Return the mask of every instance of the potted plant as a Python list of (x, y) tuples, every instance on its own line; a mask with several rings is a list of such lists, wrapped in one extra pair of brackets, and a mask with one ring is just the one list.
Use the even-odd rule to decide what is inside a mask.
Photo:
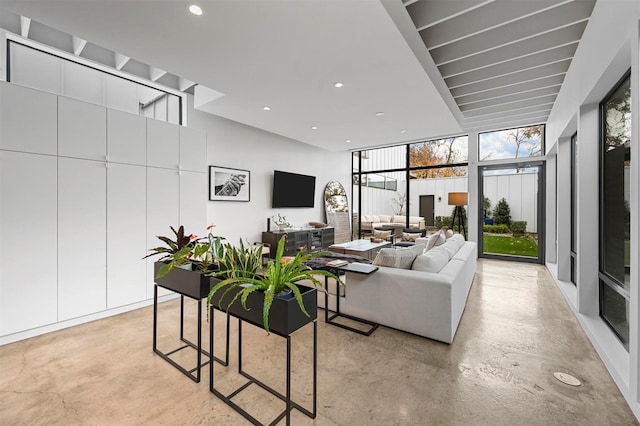
[[(284, 250), (285, 240), (284, 235), (279, 241), (274, 260), (269, 261), (263, 273), (246, 273), (243, 264), (231, 262), (234, 268), (227, 270), (229, 276), (213, 286), (207, 297), (207, 308), (213, 304), (217, 305), (220, 309), (240, 315), (245, 315), (233, 305), (239, 300), (244, 311), (250, 311), (252, 307), (258, 309), (260, 313), (252, 312), (249, 321), (255, 323), (260, 323), (269, 334), (270, 326), (269, 319), (272, 306), (276, 302), (290, 299), (280, 304), (286, 305), (289, 311), (294, 304), (308, 318), (312, 318), (307, 309), (316, 308), (315, 287), (319, 287), (324, 290), (323, 285), (317, 280), (316, 275), (323, 275), (337, 280), (340, 284), (345, 285), (335, 274), (324, 270), (314, 270), (307, 266), (305, 262), (321, 253), (310, 254), (300, 251), (289, 261), (285, 261), (282, 255)], [(291, 332), (309, 321), (297, 324), (283, 325), (284, 333)], [(315, 288), (311, 288), (296, 284), (304, 279), (311, 282)], [(297, 303), (290, 303), (293, 299)]]

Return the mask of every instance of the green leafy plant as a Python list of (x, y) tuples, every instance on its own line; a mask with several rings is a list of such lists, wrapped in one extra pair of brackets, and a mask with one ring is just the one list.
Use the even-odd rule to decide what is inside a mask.
[(506, 199), (505, 198), (501, 198), (496, 205), (493, 212), (494, 220), (497, 225), (501, 224), (505, 224), (509, 227), (511, 224), (511, 217), (510, 208)]
[(527, 221), (512, 221), (511, 226), (511, 231), (515, 234), (519, 234), (521, 235), (525, 233), (527, 225)]
[(511, 231), (509, 229), (506, 225), (502, 224), (500, 225), (483, 225), (483, 231), (486, 233), (503, 234), (507, 234)]
[(239, 242), (239, 246), (235, 246), (229, 243), (222, 243), (221, 238), (217, 236), (210, 244), (215, 261), (218, 266), (218, 271), (212, 275), (221, 279), (236, 278), (254, 277), (262, 265), (262, 246), (255, 246), (248, 243), (245, 244), (241, 239)]
[(242, 264), (234, 264), (232, 269), (227, 269), (226, 273), (231, 276), (221, 281), (212, 288), (208, 295), (207, 305), (209, 309), (213, 297), (219, 291), (224, 290), (220, 302), (230, 292), (237, 291), (227, 306), (227, 310), (239, 299), (243, 308), (247, 309), (246, 303), (249, 296), (256, 291), (264, 291), (264, 300), (262, 316), (265, 330), (269, 333), (269, 314), (274, 298), (284, 291), (290, 290), (295, 298), (301, 311), (308, 317), (310, 316), (304, 306), (301, 293), (296, 283), (303, 280), (308, 280), (317, 288), (325, 289), (314, 275), (322, 275), (336, 279), (339, 284), (344, 285), (340, 278), (327, 270), (313, 270), (304, 263), (314, 257), (321, 255), (321, 253), (310, 254), (300, 251), (288, 262), (283, 261), (282, 256), (284, 251), (285, 237), (283, 236), (279, 241), (274, 260), (269, 261), (264, 272), (260, 274), (247, 274)]
[(186, 248), (192, 248), (195, 244), (192, 234), (185, 235), (184, 230), (184, 226), (180, 225), (177, 232), (171, 225), (170, 228), (175, 236), (175, 240), (164, 236), (158, 236), (156, 237), (167, 245), (150, 249), (151, 253), (142, 258), (144, 259), (156, 255), (163, 255), (158, 261), (166, 260), (170, 260)]

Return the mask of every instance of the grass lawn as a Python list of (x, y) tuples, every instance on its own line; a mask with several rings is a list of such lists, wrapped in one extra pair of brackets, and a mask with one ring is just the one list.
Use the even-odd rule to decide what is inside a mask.
[(537, 257), (538, 253), (538, 244), (534, 239), (524, 236), (483, 235), (483, 248), (485, 253), (514, 255), (530, 257)]

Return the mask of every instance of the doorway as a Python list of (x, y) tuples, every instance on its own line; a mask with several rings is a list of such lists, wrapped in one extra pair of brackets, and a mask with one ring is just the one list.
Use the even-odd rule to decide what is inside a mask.
[(544, 264), (544, 162), (523, 162), (481, 167), (479, 183), (479, 256), (484, 257)]
[(434, 207), (434, 195), (420, 195), (419, 202), (419, 215), (425, 219), (425, 226), (435, 226)]

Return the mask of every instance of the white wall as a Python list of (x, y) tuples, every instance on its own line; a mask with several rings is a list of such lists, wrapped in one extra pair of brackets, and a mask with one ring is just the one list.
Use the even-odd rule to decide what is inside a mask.
[[(325, 221), (324, 200), (324, 186), (331, 180), (339, 181), (346, 188), (351, 187), (351, 152), (334, 153), (200, 111), (193, 109), (193, 97), (189, 95), (188, 104), (188, 126), (204, 130), (207, 134), (207, 164), (211, 165), (250, 170), (250, 202), (208, 201), (207, 206), (208, 223), (216, 225), (215, 233), (226, 237), (230, 242), (235, 243), (241, 238), (251, 241), (261, 241), (261, 232), (266, 231), (266, 220), (276, 214), (283, 214), (293, 226), (303, 226), (310, 221)], [(271, 209), (273, 171), (278, 170), (316, 176), (315, 208), (301, 208)], [(189, 232), (204, 234), (206, 230), (190, 230)], [(351, 194), (348, 192), (349, 205), (352, 205)]]
[[(640, 230), (638, 194), (639, 188), (638, 167), (640, 163), (639, 143), (640, 75), (640, 3), (636, 0), (598, 0), (548, 120), (546, 130), (548, 152), (553, 152), (557, 144), (558, 184), (557, 200), (558, 245), (557, 283), (583, 328), (637, 417), (640, 417), (639, 367), (640, 337), (638, 322), (640, 295), (638, 284)], [(599, 123), (598, 104), (631, 67), (632, 128), (630, 182), (631, 216), (631, 283), (629, 313), (630, 339), (628, 352), (598, 316), (598, 212), (599, 208), (598, 187), (598, 145)], [(568, 282), (569, 217), (570, 213), (568, 200), (570, 180), (563, 170), (570, 168), (568, 139), (577, 129), (578, 135), (578, 221), (577, 225), (578, 243), (577, 288)]]

